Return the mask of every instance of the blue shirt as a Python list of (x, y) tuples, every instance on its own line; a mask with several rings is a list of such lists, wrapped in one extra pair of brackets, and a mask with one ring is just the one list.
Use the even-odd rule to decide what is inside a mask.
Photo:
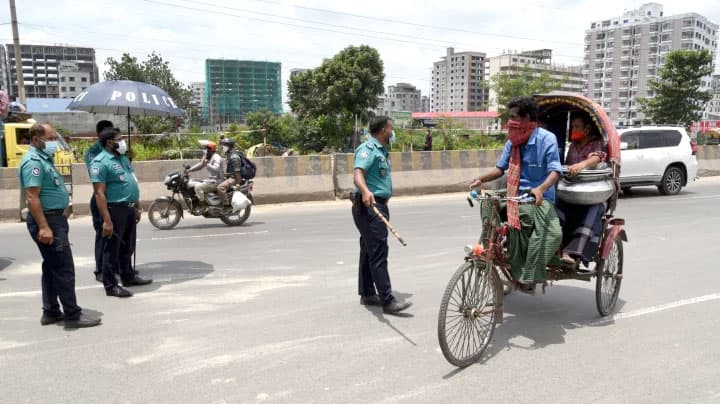
[(26, 154), (22, 158), (18, 172), (21, 186), (23, 191), (27, 188), (40, 188), (39, 197), (43, 210), (55, 210), (68, 208), (69, 200), (69, 195), (64, 183), (62, 175), (60, 175), (54, 165), (53, 160), (50, 156), (43, 151), (31, 146)]
[(106, 187), (105, 194), (107, 202), (111, 203), (132, 202), (138, 202), (139, 198), (139, 187), (133, 170), (129, 160), (126, 156), (122, 155), (117, 156), (108, 152), (107, 150), (103, 150), (99, 155), (92, 160), (90, 171), (91, 183), (105, 183)]
[(89, 148), (85, 154), (84, 159), (85, 164), (88, 170), (90, 170), (93, 159), (99, 155), (104, 149), (100, 142), (98, 141)]
[[(520, 148), (522, 158), (520, 182), (519, 187), (520, 190), (528, 190), (537, 187), (543, 183), (551, 172), (555, 171), (562, 175), (562, 167), (560, 162), (556, 136), (552, 133), (542, 128), (537, 128), (531, 135), (527, 143)], [(500, 170), (505, 171), (509, 168), (512, 146), (511, 142), (507, 140), (502, 154), (496, 165)], [(555, 204), (555, 186), (551, 186), (543, 195), (544, 199)]]
[[(375, 196), (389, 199), (392, 195), (391, 167), (388, 150), (374, 137), (370, 137), (369, 140), (359, 146), (355, 152), (354, 161), (354, 168), (359, 168), (364, 171), (366, 183), (368, 188)], [(357, 187), (354, 191), (358, 192)]]

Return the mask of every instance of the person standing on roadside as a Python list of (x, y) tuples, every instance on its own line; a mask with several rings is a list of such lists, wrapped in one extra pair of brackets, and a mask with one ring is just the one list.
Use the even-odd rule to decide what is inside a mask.
[(62, 177), (54, 166), (53, 157), (58, 145), (56, 131), (49, 124), (34, 124), (29, 131), (31, 145), (29, 150), (22, 159), (18, 172), (22, 189), (28, 202), (29, 210), (27, 217), (27, 227), (31, 237), (38, 247), (43, 259), (42, 268), (42, 290), (43, 312), (40, 325), (47, 325), (63, 321), (66, 328), (80, 328), (98, 326), (102, 320), (87, 317), (77, 303), (75, 288), (75, 276), (74, 261), (68, 237), (69, 227), (65, 212), (69, 204), (69, 195)]
[(355, 224), (360, 233), (360, 249), (358, 289), (361, 304), (382, 306), (384, 313), (395, 314), (410, 307), (411, 303), (407, 301), (398, 301), (393, 295), (389, 276), (387, 259), (388, 255), (388, 230), (385, 225), (373, 210), (374, 205), (389, 220), (388, 202), (392, 194), (391, 168), (388, 149), (395, 136), (391, 119), (386, 116), (377, 116), (370, 124), (371, 137), (355, 150), (354, 173), (355, 195), (353, 201), (352, 213)]
[(103, 148), (103, 152), (92, 160), (90, 173), (98, 209), (102, 218), (101, 236), (105, 238), (103, 247), (102, 268), (103, 282), (107, 296), (122, 297), (131, 297), (132, 293), (120, 286), (114, 274), (119, 273), (124, 287), (149, 284), (153, 280), (140, 278), (132, 267), (131, 260), (135, 248), (137, 224), (142, 216), (138, 205), (139, 199), (139, 187), (129, 160), (125, 155), (127, 151), (127, 144), (120, 132), (113, 128), (105, 128), (100, 135), (100, 142)]
[[(102, 218), (97, 207), (94, 191), (90, 201), (90, 208), (93, 225), (95, 232), (94, 255), (96, 264), (94, 273), (96, 281), (103, 283), (102, 270), (102, 264), (103, 244), (104, 240), (102, 236)], [(84, 155), (84, 162), (90, 175), (91, 164), (94, 158), (102, 153), (103, 148), (99, 140), (100, 133), (105, 129), (114, 127), (113, 122), (106, 120), (97, 121), (96, 128), (96, 134), (98, 141), (91, 146)]]

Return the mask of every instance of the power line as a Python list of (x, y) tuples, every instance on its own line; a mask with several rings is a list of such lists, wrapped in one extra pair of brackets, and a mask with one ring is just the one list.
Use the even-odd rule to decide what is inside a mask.
[[(344, 35), (351, 35), (360, 36), (394, 42), (431, 46), (438, 48), (445, 48), (449, 45), (460, 45), (468, 47), (480, 47), (475, 44), (462, 43), (408, 35), (384, 32), (352, 27), (342, 26), (300, 19), (300, 21), (307, 22), (314, 24), (335, 27), (339, 27), (345, 30), (353, 30), (359, 32), (350, 32), (327, 28), (297, 24), (256, 17), (233, 14), (211, 10), (192, 7), (179, 4), (155, 0), (143, 0), (147, 2), (175, 8), (190, 10), (229, 17), (239, 18), (307, 29), (336, 33)], [(267, 13), (260, 13), (252, 11), (222, 6), (214, 6), (223, 9), (229, 9), (254, 14), (269, 15), (275, 18), (297, 20), (299, 20), (291, 17), (285, 17)], [(373, 35), (367, 35), (368, 32), (381, 35), (390, 35), (416, 39), (416, 41)], [(555, 55), (573, 59), (582, 59), (582, 57), (567, 55)], [(417, 40), (430, 41), (447, 44), (445, 45), (423, 42), (418, 42)], [(199, 4), (214, 5), (211, 3), (206, 3), (194, 2)], [(503, 48), (493, 47), (491, 49), (503, 50)]]
[[(539, 41), (539, 39), (514, 36), (510, 35), (476, 31), (459, 28), (431, 25), (402, 20), (379, 17), (343, 12), (333, 10), (303, 6), (268, 0), (253, 0), (261, 3), (272, 4), (306, 10), (358, 18), (374, 21), (382, 21), (411, 26), (434, 29), (444, 31), (450, 31), (502, 38)], [(546, 40), (542, 42), (575, 45), (579, 45), (579, 43), (562, 41)]]

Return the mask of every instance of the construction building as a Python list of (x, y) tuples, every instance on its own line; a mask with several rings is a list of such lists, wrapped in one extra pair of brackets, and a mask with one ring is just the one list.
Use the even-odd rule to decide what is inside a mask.
[[(510, 53), (488, 58), (485, 65), (485, 82), (490, 83), (497, 74), (505, 74), (511, 77), (524, 74), (529, 74), (536, 77), (547, 74), (551, 82), (557, 84), (559, 90), (579, 93), (583, 93), (584, 85), (583, 66), (565, 66), (552, 63), (552, 51), (548, 49), (540, 49), (538, 50)], [(496, 93), (490, 84), (488, 108), (489, 111), (498, 111), (499, 106)]]
[[(27, 98), (55, 98), (72, 97), (99, 80), (99, 72), (96, 62), (94, 48), (71, 47), (50, 45), (21, 45), (22, 71)], [(13, 44), (7, 44), (6, 51), (9, 75), (9, 94), (18, 95), (16, 64)]]
[(485, 68), (486, 54), (479, 52), (467, 52), (455, 53), (454, 48), (447, 48), (446, 55), (442, 60), (434, 63), (432, 76), (431, 89), (430, 110), (434, 112), (456, 112), (477, 111), (486, 107), (488, 99), (488, 89), (485, 83)]
[[(718, 39), (718, 25), (702, 15), (691, 13), (668, 16), (664, 15), (663, 6), (656, 3), (648, 3), (635, 10), (629, 11), (618, 17), (592, 22), (585, 36), (585, 62), (584, 71), (587, 82), (587, 95), (604, 108), (616, 125), (636, 125), (641, 123), (644, 117), (640, 110), (638, 98), (652, 98), (654, 95), (647, 82), (656, 79), (668, 53), (677, 50), (707, 50), (711, 52), (715, 61)], [(701, 90), (709, 90), (712, 77), (708, 76), (703, 82)]]
[(273, 62), (209, 59), (206, 62), (206, 72), (204, 108), (204, 116), (210, 124), (244, 123), (248, 113), (260, 110), (269, 110), (277, 114), (282, 113), (281, 64)]

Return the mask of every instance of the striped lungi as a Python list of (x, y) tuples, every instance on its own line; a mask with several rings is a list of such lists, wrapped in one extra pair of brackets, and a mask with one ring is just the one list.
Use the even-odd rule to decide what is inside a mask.
[(546, 266), (555, 255), (562, 241), (562, 230), (553, 204), (545, 200), (539, 208), (534, 204), (520, 204), (520, 216), (521, 230), (511, 228), (508, 238), (509, 259), (515, 280), (522, 282), (545, 282)]

